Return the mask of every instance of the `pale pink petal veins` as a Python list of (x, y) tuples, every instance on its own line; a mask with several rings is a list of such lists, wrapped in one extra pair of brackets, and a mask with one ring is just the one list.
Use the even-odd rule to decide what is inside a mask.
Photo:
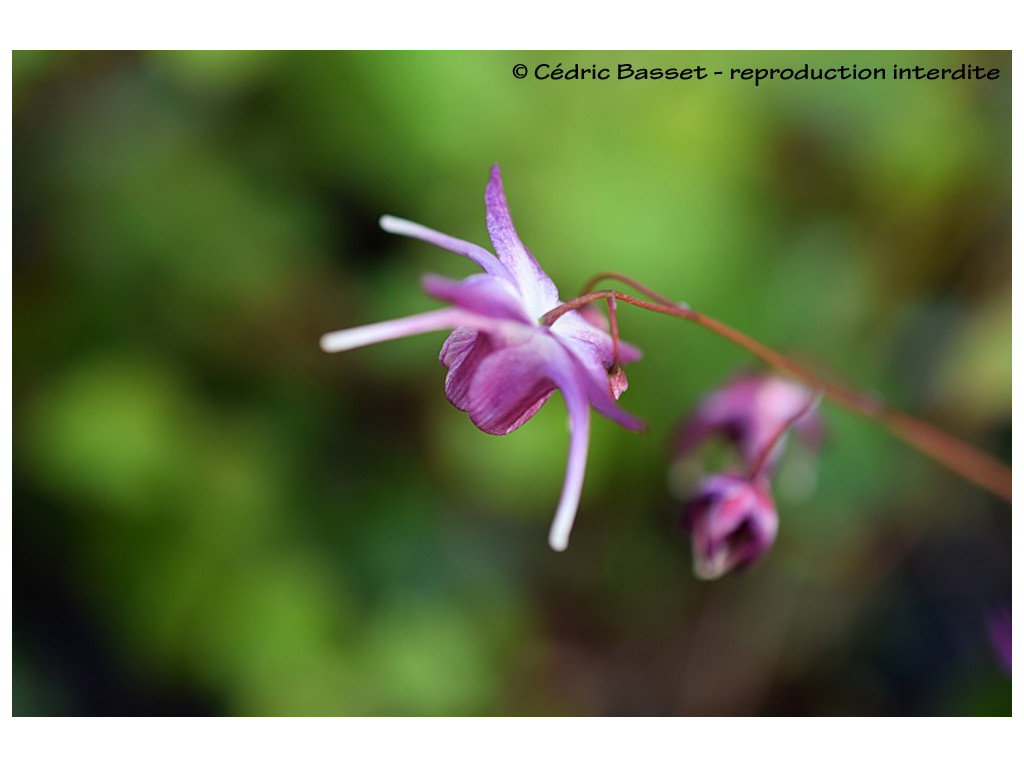
[[(455, 407), (465, 412), (469, 412), (473, 404), (470, 393), (476, 373), (483, 362), (497, 349), (495, 340), (487, 334), (467, 329), (457, 329), (447, 339), (441, 353), (440, 361), (449, 368), (445, 385), (446, 396)], [(508, 425), (516, 429), (534, 415), (547, 400), (553, 391), (553, 384), (547, 387), (547, 393), (538, 397), (532, 404), (525, 406), (520, 414)], [(513, 429), (498, 427), (498, 434), (506, 434)]]
[(492, 168), (489, 182), (485, 194), (487, 228), (496, 253), (501, 263), (507, 267), (524, 298), (532, 316), (538, 318), (559, 303), (557, 288), (519, 239), (511, 219), (503, 188), (499, 166), (495, 164)]
[(465, 409), (476, 426), (487, 433), (502, 435), (515, 430), (533, 415), (549, 397), (555, 388), (551, 370), (558, 364), (552, 360), (552, 354), (558, 342), (539, 332), (525, 343), (492, 349), (475, 360), (472, 353), (458, 370), (457, 377), (462, 380)]

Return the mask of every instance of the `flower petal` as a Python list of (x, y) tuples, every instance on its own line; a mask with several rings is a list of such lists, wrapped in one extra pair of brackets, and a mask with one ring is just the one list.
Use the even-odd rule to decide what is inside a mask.
[(585, 395), (578, 387), (571, 383), (559, 383), (568, 411), (570, 436), (565, 477), (558, 507), (549, 532), (549, 546), (556, 551), (564, 551), (568, 546), (569, 538), (578, 508), (585, 474), (590, 434), (590, 413)]
[(683, 524), (691, 532), (693, 543), (694, 571), (700, 579), (715, 579), (732, 570), (747, 568), (762, 557), (773, 546), (778, 530), (778, 517), (767, 486), (737, 475), (721, 474), (706, 478), (684, 511)]
[(439, 362), (449, 368), (460, 366), (470, 352), (479, 335), (477, 330), (469, 328), (456, 328), (446, 340), (439, 355)]
[(467, 257), (483, 269), (486, 273), (511, 280), (509, 270), (492, 254), (482, 247), (436, 231), (422, 225), (390, 215), (385, 215), (380, 218), (379, 223), (382, 229), (390, 233), (411, 237)]
[(806, 387), (774, 375), (752, 375), (735, 379), (702, 399), (693, 416), (683, 427), (676, 438), (676, 456), (684, 456), (691, 452), (712, 433), (721, 433), (736, 446), (748, 466), (759, 460), (766, 447), (777, 440), (763, 467), (769, 469), (781, 455), (782, 443), (778, 432), (804, 410), (808, 410), (793, 426), (813, 447), (818, 442), (823, 428), (819, 414), (812, 407), (813, 395)]
[(693, 415), (682, 427), (676, 438), (675, 454), (680, 457), (690, 454), (708, 437), (715, 432), (721, 432), (731, 440), (739, 441), (746, 437), (748, 414), (752, 410), (756, 391), (756, 381), (751, 378), (741, 378), (733, 381), (703, 397), (695, 408)]
[(511, 219), (503, 188), (499, 166), (495, 164), (492, 168), (489, 182), (485, 194), (487, 228), (498, 259), (507, 268), (520, 289), (532, 315), (539, 318), (543, 313), (555, 307), (559, 302), (557, 288), (519, 239)]
[(612, 381), (604, 362), (601, 350), (594, 345), (581, 339), (555, 334), (559, 341), (569, 353), (583, 383), (586, 395), (591, 405), (603, 415), (632, 430), (637, 431), (643, 430), (645, 426), (642, 420), (619, 407), (616, 402), (616, 396), (625, 390), (624, 382), (625, 374), (620, 370), (615, 381)]
[(552, 376), (552, 367), (559, 365), (558, 344), (546, 334), (538, 333), (524, 343), (506, 346), (498, 346), (484, 334), (480, 334), (472, 350), (461, 362), (452, 378), (453, 404), (458, 399), (477, 427), (488, 433), (501, 435), (511, 433), (535, 414), (556, 388)]
[(467, 328), (458, 328), (450, 335), (442, 348), (439, 361), (448, 368), (445, 386), (445, 393), (451, 403), (460, 410), (467, 412), (470, 407), (469, 391), (473, 376), (483, 359), (494, 350), (489, 335)]
[[(571, 311), (559, 318), (551, 327), (557, 335), (568, 336), (586, 342), (596, 348), (600, 355), (601, 360), (606, 367), (612, 364), (614, 357), (614, 343), (611, 335), (598, 326), (578, 311)], [(642, 358), (642, 352), (636, 347), (620, 339), (619, 348), (619, 363), (624, 364), (635, 362)], [(594, 305), (585, 305), (590, 308)]]
[[(798, 416), (801, 416), (792, 426), (804, 437), (808, 438), (813, 446), (819, 438), (823, 427), (819, 413), (812, 407), (816, 399), (814, 394), (807, 387), (777, 376), (765, 376), (756, 385), (754, 416), (750, 421), (750, 452), (758, 456), (785, 425)], [(780, 453), (773, 450), (774, 456), (769, 463), (774, 463)]]
[(433, 331), (465, 327), (474, 328), (496, 334), (521, 335), (522, 324), (511, 321), (478, 314), (456, 307), (448, 307), (420, 314), (332, 332), (323, 335), (320, 340), (321, 349), (326, 352), (337, 352), (349, 350), (385, 341), (416, 335)]

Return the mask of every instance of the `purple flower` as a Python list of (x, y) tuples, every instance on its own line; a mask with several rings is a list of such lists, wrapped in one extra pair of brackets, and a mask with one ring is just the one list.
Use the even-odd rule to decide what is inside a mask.
[(718, 473), (705, 479), (685, 509), (682, 522), (692, 537), (694, 572), (701, 579), (716, 579), (732, 570), (741, 570), (750, 566), (769, 550), (774, 542), (778, 528), (777, 514), (766, 483), (761, 483), (739, 475)]
[(806, 388), (789, 380), (770, 374), (753, 374), (739, 377), (704, 397), (697, 407), (693, 416), (679, 432), (676, 441), (675, 452), (678, 457), (689, 455), (710, 436), (719, 434), (735, 447), (748, 470), (769, 473), (780, 456), (784, 441), (782, 433), (791, 426), (814, 448), (821, 443), (823, 427), (813, 394)]
[[(590, 406), (629, 429), (642, 429), (642, 422), (619, 408), (615, 401), (626, 388), (625, 376), (615, 365), (613, 337), (575, 311), (567, 312), (549, 326), (540, 323), (540, 317), (561, 304), (556, 287), (518, 237), (509, 214), (498, 165), (494, 165), (485, 194), (487, 228), (497, 257), (483, 248), (402, 219), (384, 215), (379, 222), (387, 232), (413, 237), (469, 258), (484, 270), (459, 282), (434, 275), (423, 277), (424, 291), (451, 306), (407, 317), (329, 333), (321, 337), (320, 345), (325, 352), (338, 352), (388, 340), (444, 329), (454, 329), (441, 348), (440, 362), (448, 368), (445, 389), (451, 403), (468, 414), (475, 425), (487, 433), (501, 435), (513, 432), (533, 416), (557, 388), (562, 392), (568, 410), (570, 435), (567, 468), (561, 496), (549, 536), (550, 547), (558, 551), (565, 550), (580, 498), (589, 442)], [(620, 342), (618, 363), (629, 363), (640, 358), (638, 349)]]

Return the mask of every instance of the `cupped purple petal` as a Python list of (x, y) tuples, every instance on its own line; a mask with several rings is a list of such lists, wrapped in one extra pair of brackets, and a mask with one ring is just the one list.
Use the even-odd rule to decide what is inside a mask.
[(425, 292), (437, 299), (455, 304), (463, 308), (479, 314), (514, 320), (527, 324), (535, 324), (534, 320), (528, 315), (522, 299), (513, 285), (507, 280), (487, 274), (472, 275), (460, 281), (453, 280), (428, 273), (421, 279)]
[[(459, 367), (456, 376), (459, 381), (459, 398), (475, 425), (486, 433), (502, 435), (514, 431), (533, 415), (547, 399), (555, 388), (551, 369), (560, 363), (552, 358), (552, 340), (539, 332), (523, 343), (489, 349), (485, 354), (469, 355)], [(478, 340), (477, 345), (494, 343), (492, 339)]]
[(707, 477), (685, 509), (682, 523), (692, 535), (695, 574), (701, 579), (716, 579), (732, 570), (745, 569), (762, 557), (774, 543), (778, 529), (778, 519), (774, 504), (765, 485), (738, 475), (722, 474)]
[[(472, 392), (475, 377), (486, 359), (503, 348), (521, 346), (533, 334), (490, 334), (467, 328), (458, 328), (447, 338), (438, 360), (449, 369), (445, 384), (445, 394), (455, 407), (471, 415), (475, 405)], [(551, 394), (552, 388), (549, 384), (543, 384), (538, 387), (538, 395), (532, 404), (523, 406), (523, 411), (516, 417), (484, 430), (496, 434), (505, 434), (519, 427), (537, 412)], [(489, 365), (485, 370), (491, 370)]]
[(504, 191), (499, 167), (496, 163), (492, 168), (489, 182), (485, 194), (487, 228), (494, 248), (499, 260), (509, 271), (520, 290), (533, 316), (538, 318), (559, 303), (557, 288), (519, 238), (512, 222)]
[(446, 391), (453, 404), (467, 412), (477, 427), (490, 434), (506, 434), (518, 428), (536, 413), (556, 389), (561, 390), (569, 412), (570, 440), (566, 473), (561, 495), (549, 536), (549, 545), (558, 552), (566, 548), (581, 494), (588, 450), (590, 422), (587, 387), (579, 363), (554, 335), (539, 328), (524, 341), (510, 341), (505, 337), (459, 328), (448, 338), (440, 359), (450, 367)]
[(475, 369), (483, 358), (492, 351), (491, 343), (486, 334), (470, 328), (457, 328), (449, 336), (442, 347), (439, 357), (440, 363), (449, 369), (446, 379), (446, 395), (451, 403), (460, 410), (464, 411), (468, 410), (468, 391), (472, 376), (470, 371)]

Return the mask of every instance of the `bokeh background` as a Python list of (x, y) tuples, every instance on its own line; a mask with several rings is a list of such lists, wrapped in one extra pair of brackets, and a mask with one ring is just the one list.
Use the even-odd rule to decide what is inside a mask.
[[(436, 307), (418, 288), (422, 272), (469, 275), (473, 266), (448, 252), (378, 231), (377, 217), (389, 212), (486, 245), (482, 197), (490, 164), (499, 161), (518, 232), (568, 297), (597, 271), (620, 270), (778, 347), (814, 361), (1010, 461), (1010, 55), (1006, 53), (13, 53), (14, 265), (13, 705), (15, 714), (401, 715), (1010, 714), (1011, 687), (987, 639), (986, 616), (1010, 602), (1010, 508), (860, 419), (826, 405), (829, 434), (810, 495), (776, 490), (782, 526), (775, 550), (754, 570), (713, 583), (696, 581), (669, 478), (668, 436), (701, 394), (751, 362), (747, 354), (700, 329), (626, 307), (619, 313), (623, 336), (645, 350), (620, 404), (649, 423), (641, 435), (596, 418), (584, 495), (570, 550), (556, 555), (545, 544), (566, 458), (565, 408), (557, 396), (522, 430), (501, 439), (481, 433), (444, 399), (439, 333), (329, 357), (316, 347), (322, 332)], [(998, 66), (995, 82), (542, 82), (512, 78), (514, 63), (613, 66), (621, 60), (639, 66)]]

